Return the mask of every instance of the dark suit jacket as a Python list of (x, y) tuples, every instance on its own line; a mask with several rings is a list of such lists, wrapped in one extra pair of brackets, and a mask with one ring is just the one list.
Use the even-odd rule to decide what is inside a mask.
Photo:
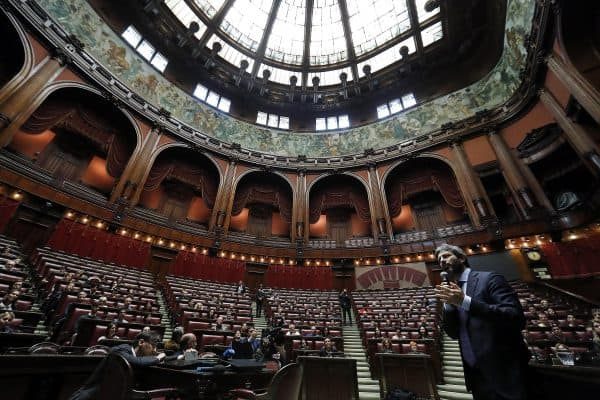
[[(496, 393), (500, 393), (507, 399), (522, 399), (525, 392), (526, 371), (529, 353), (521, 334), (526, 322), (521, 306), (516, 295), (502, 275), (490, 272), (480, 272), (471, 270), (467, 284), (467, 295), (471, 296), (471, 304), (468, 312), (466, 327), (476, 360), (475, 367), (486, 377)], [(458, 308), (451, 306), (449, 311), (444, 307), (443, 318), (443, 328), (449, 336), (455, 339), (459, 339), (460, 321), (459, 323)], [(472, 370), (463, 360), (467, 388), (472, 388)]]
[[(72, 394), (69, 400), (97, 400), (103, 374), (105, 367), (106, 358), (100, 364), (82, 387)], [(111, 353), (115, 353), (126, 359), (132, 367), (146, 367), (158, 364), (159, 360), (154, 356), (139, 357), (134, 355), (130, 344), (122, 344), (111, 348)]]

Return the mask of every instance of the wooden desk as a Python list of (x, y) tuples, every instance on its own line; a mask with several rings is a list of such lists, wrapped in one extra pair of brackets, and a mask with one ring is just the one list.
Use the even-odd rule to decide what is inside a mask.
[(558, 400), (571, 399), (589, 399), (596, 398), (600, 392), (600, 367), (566, 366), (559, 366), (540, 364), (532, 362), (530, 365), (530, 377), (529, 381), (531, 382), (530, 389), (532, 399)]

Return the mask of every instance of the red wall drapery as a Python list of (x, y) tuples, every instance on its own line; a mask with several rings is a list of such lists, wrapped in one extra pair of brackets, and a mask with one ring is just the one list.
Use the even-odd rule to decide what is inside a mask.
[(598, 262), (598, 249), (600, 249), (600, 238), (585, 238), (561, 243), (546, 243), (541, 246), (542, 251), (548, 261), (553, 277), (579, 277), (600, 274), (600, 265)]
[(2, 232), (8, 224), (18, 207), (21, 202), (8, 198), (0, 199), (0, 232)]
[(112, 233), (73, 221), (67, 220), (63, 220), (59, 222), (47, 243), (48, 247), (85, 257), (89, 257), (103, 261), (142, 269), (146, 267), (149, 261), (150, 253), (150, 244), (139, 240)]
[(265, 277), (265, 286), (283, 288), (310, 289), (330, 290), (333, 289), (333, 273), (331, 267), (312, 267), (276, 265), (269, 265)]
[(244, 279), (246, 268), (245, 262), (241, 261), (214, 257), (209, 256), (188, 251), (180, 251), (177, 256), (171, 269), (171, 273), (178, 276), (186, 276), (198, 279), (222, 282), (237, 282)]

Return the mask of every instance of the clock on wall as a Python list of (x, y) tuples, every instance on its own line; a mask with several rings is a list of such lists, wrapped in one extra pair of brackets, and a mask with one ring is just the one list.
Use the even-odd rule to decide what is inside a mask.
[(540, 261), (541, 259), (541, 254), (536, 250), (531, 250), (526, 253), (527, 258), (531, 261)]

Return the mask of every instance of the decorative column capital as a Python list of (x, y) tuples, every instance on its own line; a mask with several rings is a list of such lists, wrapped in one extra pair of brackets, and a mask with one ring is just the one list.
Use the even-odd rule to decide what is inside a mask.
[(52, 50), (51, 54), (51, 58), (57, 61), (61, 67), (63, 67), (71, 63), (72, 63), (72, 58), (70, 54), (61, 48), (56, 47)]

